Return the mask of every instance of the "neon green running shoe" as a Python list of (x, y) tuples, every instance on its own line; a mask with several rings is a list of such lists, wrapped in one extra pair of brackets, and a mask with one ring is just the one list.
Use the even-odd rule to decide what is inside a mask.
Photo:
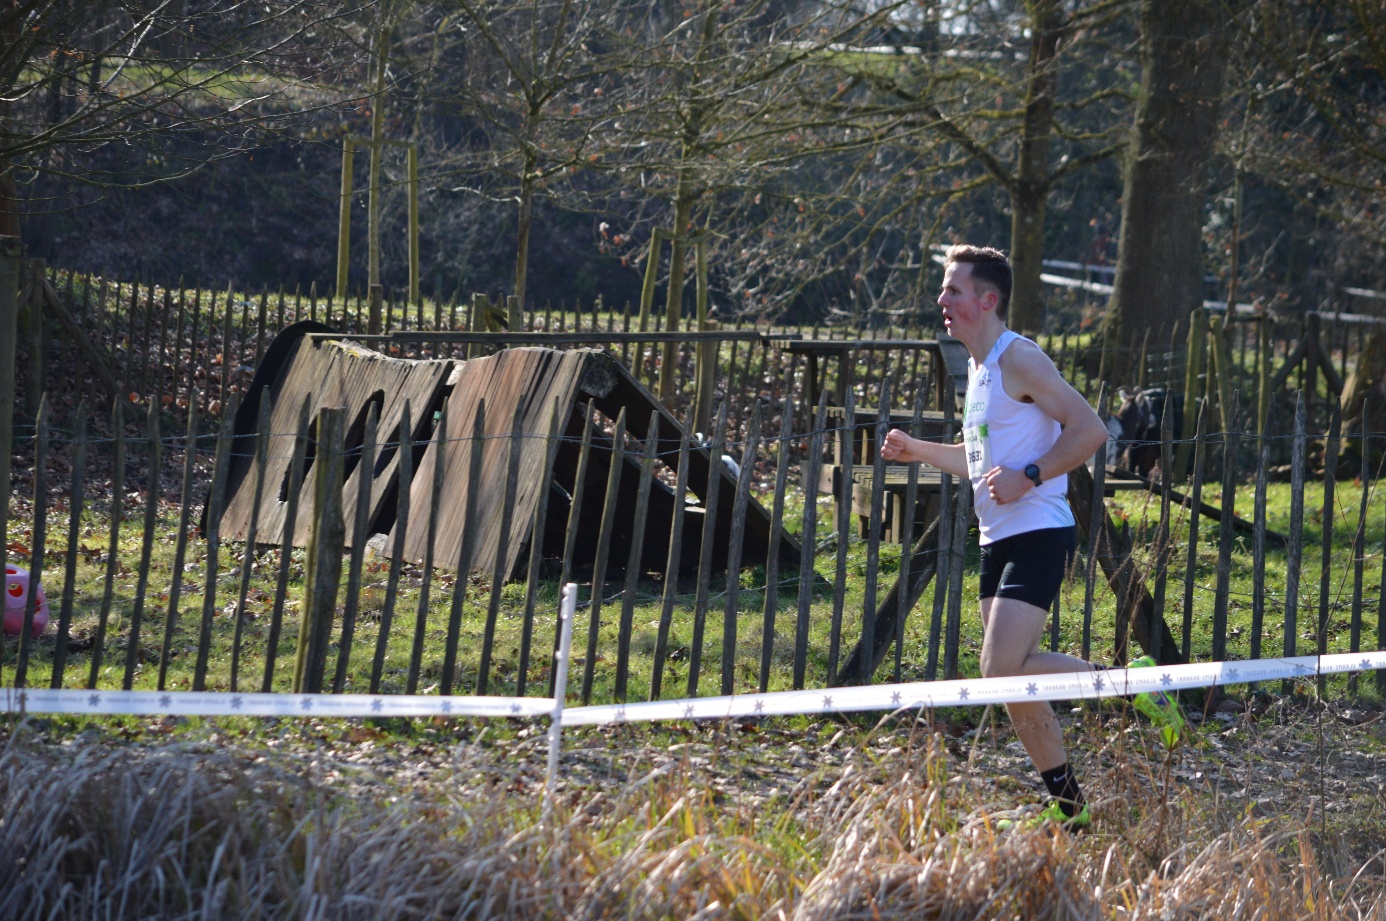
[[(1134, 696), (1132, 703), (1137, 710), (1147, 716), (1158, 729), (1166, 748), (1172, 750), (1187, 735), (1188, 725), (1177, 702), (1170, 696), (1161, 691), (1140, 692)], [(1129, 662), (1129, 668), (1155, 667), (1158, 663), (1152, 656), (1146, 655)]]
[(1077, 833), (1085, 830), (1092, 824), (1092, 816), (1088, 805), (1084, 804), (1078, 813), (1072, 816), (1065, 814), (1057, 800), (1052, 800), (1037, 814), (1024, 819), (1001, 818), (996, 821), (995, 826), (998, 831), (1006, 832), (1018, 827), (1031, 830), (1052, 824), (1062, 828), (1069, 833)]

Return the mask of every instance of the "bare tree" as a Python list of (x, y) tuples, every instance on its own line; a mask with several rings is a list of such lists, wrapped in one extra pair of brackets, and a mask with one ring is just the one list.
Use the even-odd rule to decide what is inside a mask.
[(167, 180), (252, 146), (262, 131), (290, 126), (307, 111), (337, 104), (354, 95), (359, 55), (357, 23), (369, 19), (370, 2), (344, 4), (302, 0), (249, 3), (238, 0), (132, 2), (128, 0), (0, 0), (0, 228), (4, 232), (18, 232), (23, 198), (43, 209), (20, 185), (46, 179), (90, 185), (138, 186)]
[(1202, 218), (1210, 181), (1209, 167), (1223, 98), (1223, 79), (1233, 27), (1233, 7), (1196, 0), (1144, 0), (1141, 9), (1140, 49), (1143, 71), (1134, 129), (1126, 156), (1122, 216), (1114, 290), (1109, 309), (1107, 335), (1121, 346), (1137, 345), (1145, 329), (1171, 329), (1202, 304), (1204, 265)]
[[(1062, 79), (1065, 73), (1089, 66), (1081, 55), (1083, 39), (1101, 34), (1126, 13), (1125, 0), (1098, 0), (1069, 4), (1051, 0), (1032, 0), (995, 22), (990, 3), (934, 12), (938, 18), (927, 43), (856, 51), (855, 56), (842, 55), (842, 67), (873, 83), (884, 95), (881, 116), (907, 132), (918, 132), (947, 141), (980, 169), (964, 182), (967, 192), (991, 181), (1004, 190), (1011, 208), (1010, 253), (1016, 279), (1008, 321), (1019, 330), (1038, 331), (1044, 319), (1041, 279), (1047, 204), (1055, 185), (1119, 151), (1126, 90), (1119, 80)], [(1015, 46), (1019, 40), (1029, 45), (1024, 53)]]

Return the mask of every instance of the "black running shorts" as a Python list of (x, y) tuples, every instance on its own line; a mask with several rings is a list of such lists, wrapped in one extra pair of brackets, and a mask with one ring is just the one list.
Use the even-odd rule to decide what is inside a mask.
[(1056, 596), (1067, 568), (1076, 551), (1076, 527), (1069, 526), (1025, 532), (981, 546), (980, 598), (1002, 597), (1019, 600), (1042, 609), (1048, 609)]

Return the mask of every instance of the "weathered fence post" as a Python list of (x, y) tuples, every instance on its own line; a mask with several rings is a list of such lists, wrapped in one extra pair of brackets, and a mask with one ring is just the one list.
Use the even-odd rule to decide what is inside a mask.
[[(50, 408), (48, 399), (45, 394), (40, 399), (36, 423), (33, 483), (34, 489), (34, 512), (30, 562), (30, 585), (23, 608), (14, 687), (21, 688), (26, 687), (28, 663), (33, 645), (31, 633), (37, 609), (38, 592), (41, 582), (46, 552), (47, 484), (46, 472), (48, 447)], [(8, 502), (8, 489), (4, 498)]]
[(427, 522), (425, 528), (425, 546), (409, 663), (406, 678), (406, 693), (411, 695), (417, 692), (426, 638), (428, 617), (430, 606), (439, 513), (439, 501), (445, 485), (448, 417), (448, 403), (444, 401), (432, 439), (434, 457)]
[[(264, 490), (266, 465), (268, 460), (271, 412), (271, 401), (267, 390), (260, 402), (257, 416), (255, 453), (253, 459), (253, 503), (246, 534), (242, 560), (240, 584), (234, 614), (233, 637), (230, 671), (230, 688), (233, 693), (238, 690), (241, 652), (246, 603), (255, 562), (260, 512)], [(161, 657), (160, 690), (163, 686), (166, 674), (168, 643), (172, 637), (172, 630), (166, 633), (165, 655)], [(193, 455), (190, 449), (187, 456)]]
[(223, 417), (216, 444), (213, 473), (206, 506), (206, 559), (203, 604), (193, 686), (194, 691), (205, 691), (205, 681), (209, 658), (213, 623), (216, 606), (216, 593), (219, 565), (220, 523), (224, 500), (224, 488), (227, 477), (230, 445), (236, 408), (233, 402), (223, 407)]
[(1259, 439), (1266, 435), (1271, 394), (1269, 383), (1271, 374), (1270, 367), (1273, 354), (1272, 323), (1270, 315), (1263, 310), (1259, 313), (1257, 348), (1257, 406), (1256, 433)]
[[(1082, 630), (1082, 655), (1085, 660), (1091, 657), (1091, 631), (1095, 586), (1099, 555), (1102, 551), (1101, 543), (1104, 533), (1099, 516), (1103, 518), (1107, 515), (1104, 502), (1106, 457), (1106, 441), (1097, 450), (1093, 481), (1093, 489), (1091, 510), (1092, 520), (1089, 526), (1089, 552), (1087, 564), (1085, 597)], [(1098, 410), (1099, 417), (1106, 417), (1108, 408), (1108, 398), (1106, 381), (1099, 381)], [(1117, 632), (1119, 651), (1126, 632), (1119, 628)]]
[(13, 416), (15, 393), (15, 345), (17, 326), (19, 285), (22, 263), (23, 247), (18, 237), (0, 236), (0, 548), (8, 546), (7, 530), (11, 475)]
[[(722, 694), (727, 695), (734, 693), (735, 659), (737, 640), (737, 619), (739, 615), (739, 599), (741, 562), (744, 543), (745, 517), (749, 503), (751, 480), (755, 467), (761, 427), (761, 408), (758, 401), (754, 408), (742, 458), (734, 500), (730, 540), (728, 545), (723, 626), (722, 671), (721, 676)], [(767, 553), (777, 552), (777, 548), (772, 544)]]
[(774, 629), (778, 606), (779, 584), (779, 549), (783, 533), (784, 500), (787, 488), (791, 438), (794, 410), (792, 392), (792, 368), (787, 372), (781, 408), (781, 429), (776, 451), (776, 476), (772, 510), (769, 546), (765, 566), (765, 595), (763, 600), (761, 661), (758, 685), (759, 693), (768, 691), (774, 644)]
[[(1353, 562), (1353, 597), (1350, 624), (1350, 652), (1360, 652), (1363, 602), (1366, 524), (1371, 494), (1375, 485), (1372, 481), (1369, 444), (1370, 436), (1368, 402), (1364, 399), (1361, 411), (1360, 450), (1360, 478), (1362, 486), (1357, 526), (1355, 530), (1352, 550)], [(1349, 694), (1355, 694), (1358, 689), (1358, 678), (1354, 675), (1349, 678)]]
[[(132, 690), (134, 675), (139, 665), (139, 649), (157, 520), (160, 491), (162, 456), (158, 406), (151, 402), (147, 414), (147, 436), (149, 445), (146, 464), (147, 474), (144, 522), (140, 562), (133, 605), (127, 634), (126, 659), (123, 690)], [(215, 594), (215, 580), (209, 580), (208, 592)]]
[[(172, 577), (169, 581), (169, 602), (168, 613), (164, 617), (164, 648), (159, 655), (159, 690), (164, 690), (164, 684), (168, 677), (169, 658), (173, 650), (173, 637), (179, 618), (179, 602), (183, 596), (183, 562), (187, 557), (187, 535), (193, 509), (193, 482), (197, 472), (197, 403), (189, 402), (187, 406), (187, 439), (183, 446), (183, 491), (179, 498), (179, 521), (177, 525), (177, 534), (173, 539), (173, 562)], [(233, 683), (231, 690), (237, 690)]]
[(383, 284), (371, 284), (369, 289), (368, 335), (381, 335), (383, 324)]
[(611, 444), (611, 453), (597, 543), (594, 559), (589, 604), (589, 626), (583, 675), (581, 698), (584, 706), (589, 703), (594, 682), (607, 568), (616, 510), (619, 504), (619, 492), (623, 471), (626, 446), (626, 412), (624, 407), (618, 412)]
[(55, 639), (50, 688), (59, 689), (62, 685), (75, 593), (77, 561), (80, 552), (81, 518), (85, 505), (84, 483), (88, 442), (87, 427), (87, 405), (84, 399), (78, 406), (73, 452), (71, 490), (69, 496), (69, 526), (64, 585)]
[[(1331, 401), (1330, 414), (1330, 424), (1325, 443), (1323, 484), (1323, 501), (1321, 521), (1321, 542), (1318, 626), (1316, 630), (1318, 655), (1327, 654), (1332, 574), (1332, 547), (1335, 501), (1336, 469), (1340, 450), (1341, 410), (1338, 401)], [(1317, 682), (1319, 697), (1326, 695), (1326, 678), (1320, 674)]]
[[(1294, 423), (1294, 434), (1291, 467), (1291, 512), (1286, 565), (1285, 610), (1283, 629), (1284, 657), (1296, 656), (1298, 601), (1298, 595), (1303, 542), (1304, 500), (1303, 491), (1305, 486), (1307, 453), (1305, 428), (1306, 420), (1305, 394), (1302, 390), (1297, 396)], [(1282, 684), (1282, 693), (1289, 694), (1293, 683), (1287, 679)]]
[[(1189, 661), (1193, 620), (1195, 573), (1197, 565), (1203, 479), (1206, 460), (1204, 449), (1208, 411), (1208, 400), (1200, 400), (1197, 416), (1194, 450), (1194, 471), (1189, 503), (1190, 515), (1183, 597), (1183, 618), (1180, 650), (1183, 662)], [(1185, 420), (1189, 418), (1186, 411)]]
[[(27, 292), (29, 352), (26, 368), (28, 376), (27, 389), (27, 403), (30, 414), (36, 416), (46, 383), (43, 327), (44, 323), (43, 301), (40, 296), (46, 276), (46, 263), (42, 258), (29, 261), (29, 279), (23, 286), (23, 292)], [(129, 345), (131, 356), (134, 352), (133, 322), (134, 317), (132, 304), (132, 333)], [(21, 301), (26, 300), (21, 293)]]
[(1199, 394), (1199, 379), (1203, 370), (1202, 366), (1207, 337), (1207, 318), (1204, 309), (1199, 307), (1191, 311), (1188, 338), (1184, 395), (1185, 410), (1174, 468), (1182, 477), (1188, 468), (1191, 446), (1191, 439), (1195, 438), (1194, 428), (1196, 421), (1188, 410)]
[[(112, 404), (112, 460), (110, 518), (102, 600), (98, 616), (98, 621), (93, 641), (89, 675), (87, 687), (94, 690), (100, 674), (104, 653), (104, 645), (112, 604), (115, 577), (119, 569), (119, 531), (123, 516), (123, 508), (125, 461), (124, 427), (122, 401), (117, 397)], [(9, 485), (6, 480), (6, 495)]]
[(305, 592), (303, 612), (298, 641), (293, 682), (293, 693), (320, 693), (322, 689), (328, 641), (334, 618), (341, 574), (345, 537), (341, 500), (344, 460), (343, 442), (345, 426), (345, 408), (325, 407), (319, 410), (316, 429), (317, 451), (313, 468), (313, 521), (305, 553)]

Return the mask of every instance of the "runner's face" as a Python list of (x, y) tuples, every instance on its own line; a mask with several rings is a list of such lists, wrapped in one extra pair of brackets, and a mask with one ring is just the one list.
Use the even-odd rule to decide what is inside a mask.
[(978, 328), (983, 321), (985, 313), (984, 307), (988, 296), (994, 294), (989, 287), (976, 285), (972, 277), (973, 264), (954, 261), (946, 267), (942, 291), (937, 301), (941, 308), (946, 327), (955, 338), (963, 338), (971, 331)]

